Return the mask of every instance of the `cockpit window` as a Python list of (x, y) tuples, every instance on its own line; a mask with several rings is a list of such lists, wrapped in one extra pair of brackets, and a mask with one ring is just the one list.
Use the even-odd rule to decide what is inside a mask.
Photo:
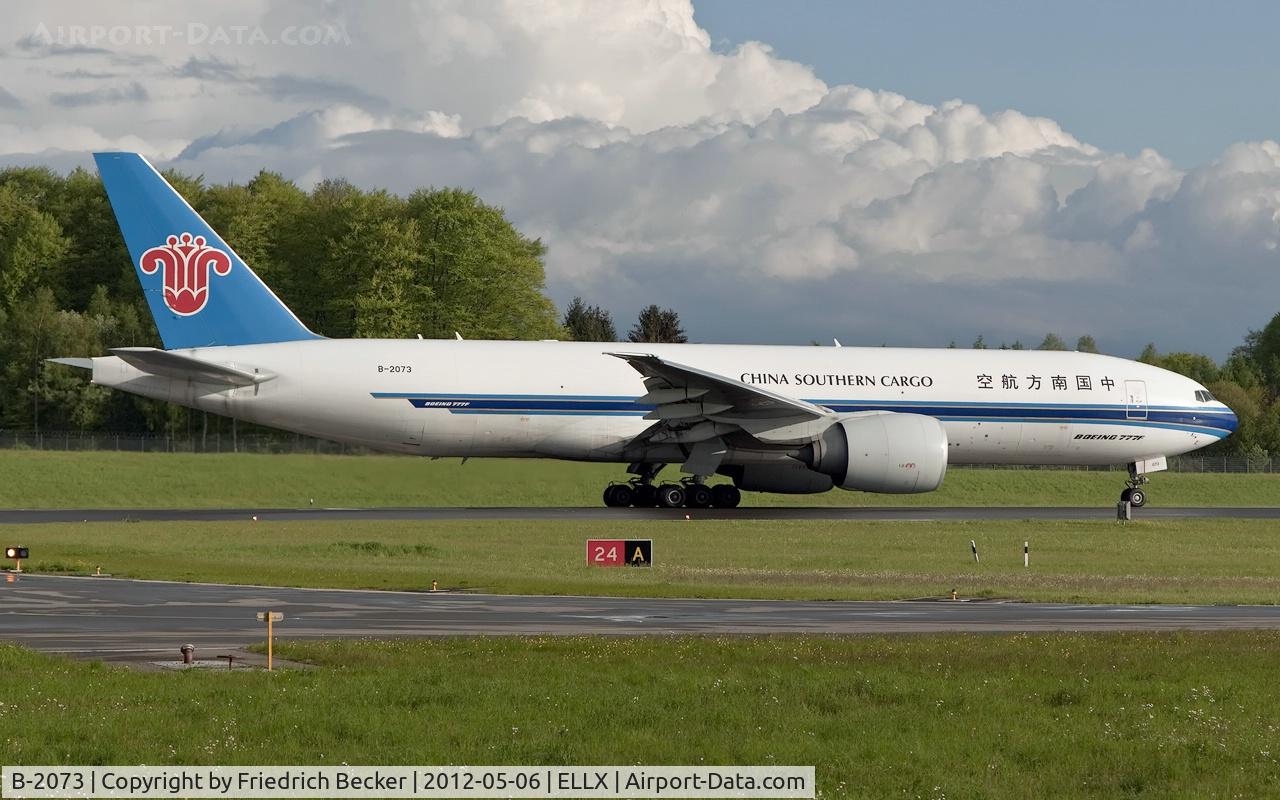
[(1198, 390), (1195, 392), (1196, 400), (1200, 402), (1214, 402), (1214, 397), (1206, 390)]

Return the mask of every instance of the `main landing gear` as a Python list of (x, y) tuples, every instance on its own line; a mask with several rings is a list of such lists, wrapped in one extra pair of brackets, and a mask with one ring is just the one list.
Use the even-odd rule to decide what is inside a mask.
[(656, 486), (652, 482), (661, 464), (655, 468), (646, 467), (639, 470), (639, 476), (626, 483), (612, 483), (604, 490), (603, 497), (605, 505), (610, 507), (719, 508), (733, 508), (739, 505), (742, 493), (731, 484), (705, 485), (703, 476), (695, 476), (677, 483), (666, 483)]
[(1126, 482), (1127, 488), (1121, 492), (1120, 502), (1129, 502), (1133, 508), (1143, 507), (1147, 501), (1146, 493), (1142, 486), (1149, 482), (1148, 476), (1137, 472), (1136, 465), (1131, 463), (1129, 467), (1129, 478)]

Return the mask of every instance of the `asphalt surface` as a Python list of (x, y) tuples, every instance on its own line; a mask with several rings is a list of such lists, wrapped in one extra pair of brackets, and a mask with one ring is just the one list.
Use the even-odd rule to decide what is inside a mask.
[(881, 633), (1280, 629), (1280, 606), (1075, 605), (951, 600), (864, 602), (656, 599), (325, 590), (26, 575), (0, 578), (0, 638), (38, 649), (108, 659), (142, 659), (176, 655), (181, 644), (192, 642), (203, 659), (264, 639), (264, 626), (255, 619), (257, 611), (272, 610), (285, 614), (275, 631), (282, 638), (411, 637), (468, 634)]
[[(600, 507), (424, 508), (314, 508), (158, 509), (0, 509), (0, 524), (143, 521), (211, 521), (244, 520), (256, 516), (260, 521), (382, 520), (583, 520), (587, 521), (684, 519), (686, 515), (703, 520), (955, 521), (974, 520), (1074, 520), (1115, 519), (1115, 507), (752, 507), (717, 509), (608, 508)], [(1247, 519), (1280, 519), (1280, 507), (1149, 507), (1133, 510), (1134, 519), (1234, 518)]]

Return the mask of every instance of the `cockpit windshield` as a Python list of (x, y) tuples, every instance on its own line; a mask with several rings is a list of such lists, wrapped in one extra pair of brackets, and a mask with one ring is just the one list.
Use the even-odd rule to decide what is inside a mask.
[(1200, 402), (1213, 402), (1216, 400), (1208, 390), (1198, 390), (1195, 392), (1196, 400)]

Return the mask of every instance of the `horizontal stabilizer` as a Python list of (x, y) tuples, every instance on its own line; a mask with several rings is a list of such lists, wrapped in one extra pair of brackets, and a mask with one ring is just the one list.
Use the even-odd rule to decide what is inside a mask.
[(247, 386), (257, 384), (275, 377), (273, 373), (252, 372), (207, 361), (169, 351), (142, 347), (114, 348), (110, 352), (138, 370), (155, 375), (232, 386)]
[(69, 357), (67, 358), (55, 358), (45, 359), (50, 362), (61, 364), (78, 368), (92, 370), (93, 368), (93, 363), (91, 358), (77, 358)]

